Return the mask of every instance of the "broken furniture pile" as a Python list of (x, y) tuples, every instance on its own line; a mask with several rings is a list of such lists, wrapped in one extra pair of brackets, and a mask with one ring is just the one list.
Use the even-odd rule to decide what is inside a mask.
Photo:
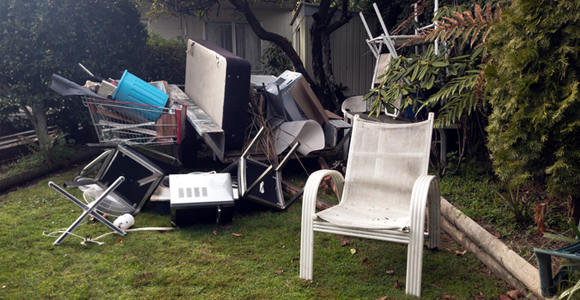
[[(188, 41), (186, 81), (184, 92), (175, 85), (162, 82), (147, 83), (125, 70), (120, 80), (87, 81), (83, 87), (57, 75), (53, 75), (52, 89), (66, 96), (80, 95), (89, 111), (100, 143), (92, 146), (105, 148), (103, 154), (89, 164), (75, 180), (64, 186), (83, 188), (86, 205), (59, 187), (50, 186), (86, 211), (54, 244), (60, 243), (86, 216), (106, 213), (112, 215), (136, 215), (150, 199), (159, 213), (171, 213), (172, 223), (180, 226), (198, 222), (203, 215), (218, 223), (231, 221), (235, 201), (241, 197), (275, 209), (285, 210), (297, 197), (285, 202), (282, 192), (281, 168), (295, 152), (305, 156), (311, 153), (337, 152), (348, 137), (347, 129), (351, 127), (339, 117), (323, 109), (310, 87), (301, 74), (287, 71), (277, 78), (272, 76), (252, 76), (249, 62), (205, 41)], [(192, 146), (197, 138), (194, 131), (203, 139), (219, 160), (233, 163), (221, 172), (180, 174), (182, 170), (179, 160), (150, 148), (159, 145), (174, 145), (174, 154), (181, 159), (197, 154)], [(284, 153), (284, 160), (270, 164), (263, 161), (268, 154), (279, 155)], [(110, 227), (108, 219), (96, 218)], [(93, 170), (97, 170), (92, 179), (87, 175)], [(266, 148), (263, 141), (267, 141), (272, 147)], [(97, 77), (85, 69), (93, 79)]]

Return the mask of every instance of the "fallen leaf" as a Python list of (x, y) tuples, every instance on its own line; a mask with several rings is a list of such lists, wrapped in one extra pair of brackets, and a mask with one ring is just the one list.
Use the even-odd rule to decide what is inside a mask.
[(455, 253), (455, 255), (459, 256), (463, 255), (467, 252), (466, 250), (462, 251), (456, 250)]
[(376, 266), (377, 265), (376, 263), (368, 262), (368, 258), (364, 258), (362, 262), (362, 265), (372, 265)]
[(277, 274), (281, 274), (285, 271), (283, 270), (279, 270), (274, 272)]
[(243, 235), (238, 233), (237, 233), (233, 233), (231, 234), (237, 237), (239, 237)]
[(523, 296), (521, 292), (518, 290), (512, 290), (508, 292), (507, 291), (508, 296), (512, 298), (513, 299), (517, 300), (521, 298)]
[(118, 243), (122, 243), (123, 241), (123, 239), (121, 238), (117, 238), (115, 241)]
[[(72, 210), (70, 211), (74, 213), (75, 211), (76, 210)], [(39, 208), (40, 210), (40, 207)]]
[(440, 299), (457, 299), (453, 296), (445, 295), (442, 295), (441, 294)]
[(50, 217), (50, 215), (45, 214), (43, 215), (44, 219), (49, 219)]
[(386, 272), (386, 274), (391, 275), (395, 274), (394, 273), (394, 270), (391, 270), (387, 269)]
[(401, 289), (401, 287), (399, 283), (398, 284), (398, 280), (396, 280), (394, 284), (394, 288), (397, 289)]
[(497, 238), (501, 238), (501, 233), (497, 232), (494, 232), (493, 235)]
[(287, 247), (284, 245), (283, 244), (282, 249), (285, 249)]
[(109, 213), (104, 213), (106, 214), (103, 214), (104, 219), (105, 218), (109, 217)]
[(291, 260), (291, 262), (293, 262), (297, 260), (299, 260), (299, 258), (297, 257), (293, 257)]
[(7, 287), (4, 285), (3, 284), (2, 289), (5, 289)]
[(504, 294), (499, 294), (499, 299), (502, 300), (512, 300), (512, 298)]
[(351, 247), (350, 251), (353, 256), (357, 251), (355, 250), (357, 249), (352, 248)]
[(227, 225), (220, 227), (225, 230), (229, 230), (233, 228), (233, 225)]
[(375, 300), (386, 300), (387, 298), (387, 296), (383, 296), (385, 297), (381, 297)]
[(93, 217), (92, 217), (88, 220), (92, 222), (96, 219)]
[(213, 230), (213, 234), (216, 235), (217, 235), (216, 230)]

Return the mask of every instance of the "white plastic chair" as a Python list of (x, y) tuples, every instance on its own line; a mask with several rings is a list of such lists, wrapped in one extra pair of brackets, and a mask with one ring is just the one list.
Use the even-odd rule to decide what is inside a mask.
[[(300, 277), (312, 281), (313, 271), (314, 231), (408, 244), (406, 287), (406, 293), (421, 297), (421, 287), (422, 261), (424, 240), (428, 238), (428, 247), (438, 249), (440, 238), (440, 193), (438, 181), (435, 176), (427, 176), (434, 116), (431, 112), (427, 121), (401, 124), (381, 123), (363, 120), (357, 115), (354, 120), (351, 144), (345, 178), (338, 172), (333, 170), (319, 170), (310, 176), (305, 186), (303, 199), (300, 264)], [(339, 194), (340, 203), (336, 206), (316, 213), (315, 208), (317, 194), (321, 180), (330, 175)], [(428, 215), (427, 232), (425, 230), (425, 216)]]

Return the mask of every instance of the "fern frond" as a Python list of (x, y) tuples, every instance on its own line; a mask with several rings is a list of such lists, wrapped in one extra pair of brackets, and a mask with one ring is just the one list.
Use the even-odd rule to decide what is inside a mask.
[(481, 13), (481, 6), (476, 3), (474, 11), (475, 15), (477, 21), (483, 23), (485, 22), (485, 20)]
[(481, 24), (480, 26), (477, 26), (473, 33), (472, 38), (470, 44), (470, 46), (471, 48), (479, 35), (480, 31), (485, 27), (485, 24)]
[(485, 43), (487, 38), (491, 31), (493, 27), (494, 26), (489, 26), (489, 27), (485, 33), (482, 38), (482, 43)]
[(441, 21), (437, 21), (437, 25), (435, 29), (427, 30), (419, 37), (426, 41), (431, 41), (438, 39), (443, 41), (461, 39), (461, 45), (468, 43), (472, 47), (480, 37), (482, 41), (476, 48), (480, 45), (486, 43), (487, 38), (490, 33), (493, 26), (494, 19), (501, 19), (501, 8), (498, 3), (494, 17), (493, 12), (492, 5), (486, 4), (483, 8), (476, 4), (474, 7), (474, 13), (469, 11), (459, 12), (460, 11), (447, 12), (452, 17), (446, 16), (439, 16)]
[[(449, 21), (453, 23), (454, 20), (457, 26), (459, 22), (464, 23), (462, 24), (466, 23), (462, 13), (456, 11), (455, 14), (457, 18), (457, 20), (455, 19), (444, 17), (444, 19)], [(459, 21), (457, 21), (458, 19)]]
[(492, 9), (491, 4), (487, 3), (486, 2), (484, 9), (485, 7), (485, 14), (486, 20), (484, 21), (488, 22), (488, 23), (493, 21)]
[(461, 45), (463, 48), (463, 44), (464, 45), (466, 41), (468, 41), (470, 34), (474, 28), (475, 27), (471, 26), (466, 29), (468, 30), (463, 32), (463, 36)]
[(475, 23), (476, 21), (471, 12), (469, 11), (465, 11), (464, 14), (468, 17), (471, 22), (471, 23)]

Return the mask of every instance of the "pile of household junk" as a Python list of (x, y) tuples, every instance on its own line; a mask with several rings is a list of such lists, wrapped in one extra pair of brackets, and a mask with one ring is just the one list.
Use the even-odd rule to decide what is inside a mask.
[[(84, 212), (68, 229), (52, 232), (48, 236), (63, 233), (53, 244), (59, 245), (88, 215), (102, 222), (116, 233), (124, 236), (127, 231), (148, 229), (168, 230), (174, 227), (128, 229), (135, 223), (134, 216), (151, 200), (158, 214), (170, 214), (173, 226), (184, 226), (207, 221), (222, 223), (231, 222), (236, 201), (246, 199), (279, 210), (285, 210), (298, 196), (286, 201), (282, 193), (281, 169), (295, 152), (305, 156), (315, 151), (341, 147), (343, 143), (336, 142), (339, 134), (346, 140), (349, 125), (340, 124), (341, 118), (324, 110), (308, 84), (300, 73), (286, 71), (278, 77), (270, 76), (252, 76), (250, 62), (204, 40), (188, 40), (185, 90), (164, 81), (146, 82), (125, 70), (119, 81), (96, 76), (80, 64), (90, 77), (82, 86), (53, 73), (51, 89), (64, 96), (80, 96), (91, 117), (100, 143), (86, 146), (102, 148), (104, 152), (85, 167), (74, 181), (64, 184), (64, 188), (77, 187), (83, 191), (84, 202), (77, 199), (61, 187), (50, 181), (49, 186), (80, 207)], [(198, 137), (188, 130), (195, 130), (212, 148), (220, 160), (234, 152), (238, 155), (226, 169), (217, 172), (181, 174), (184, 170), (177, 153), (187, 154), (191, 140)], [(173, 147), (173, 156), (158, 150), (160, 145)], [(94, 239), (82, 238), (84, 242), (98, 242)], [(108, 221), (109, 215), (117, 219), (113, 222)], [(268, 156), (270, 163), (263, 162)], [(277, 157), (285, 152), (283, 159)]]

